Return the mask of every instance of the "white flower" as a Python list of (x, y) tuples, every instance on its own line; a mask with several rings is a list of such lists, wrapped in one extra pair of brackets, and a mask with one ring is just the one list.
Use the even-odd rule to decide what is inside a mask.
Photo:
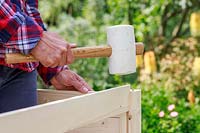
[(173, 117), (177, 117), (178, 116), (178, 112), (174, 111), (170, 113), (170, 116)]
[(164, 117), (165, 114), (164, 111), (160, 111), (158, 115), (159, 115), (160, 118)]
[(174, 109), (175, 109), (175, 105), (173, 104), (172, 104), (168, 106), (168, 110), (171, 111)]

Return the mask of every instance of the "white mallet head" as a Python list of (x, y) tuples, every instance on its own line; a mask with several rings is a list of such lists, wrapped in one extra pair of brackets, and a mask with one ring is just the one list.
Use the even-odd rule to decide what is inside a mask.
[(112, 54), (109, 59), (109, 70), (110, 74), (116, 74), (123, 75), (132, 73), (136, 72), (136, 50), (135, 43), (134, 30), (132, 26), (130, 25), (119, 25), (115, 26), (112, 26), (107, 28), (107, 42), (112, 48)]

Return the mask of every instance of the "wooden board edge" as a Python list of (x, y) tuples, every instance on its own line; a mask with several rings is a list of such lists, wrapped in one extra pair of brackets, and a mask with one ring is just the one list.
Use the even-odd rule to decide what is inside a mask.
[[(130, 88), (129, 84), (125, 86), (117, 87), (110, 90), (107, 90), (91, 94), (73, 97), (68, 99), (60, 100), (40, 105), (16, 111), (3, 114), (0, 115), (0, 130), (5, 133), (17, 132), (24, 133), (36, 133), (34, 132), (41, 133), (47, 132), (50, 133), (59, 133), (74, 130), (72, 129), (78, 128), (103, 119), (121, 114), (128, 111), (128, 97)], [(81, 113), (78, 112), (81, 111)]]
[(139, 89), (135, 90), (131, 90), (130, 92), (129, 101), (129, 110), (128, 114), (129, 116), (128, 115), (129, 119), (128, 128), (129, 132), (127, 133), (141, 133), (141, 90)]

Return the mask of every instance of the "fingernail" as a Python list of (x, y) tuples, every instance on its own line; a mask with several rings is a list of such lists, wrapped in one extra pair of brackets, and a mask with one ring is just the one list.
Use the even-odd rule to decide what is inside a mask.
[(85, 87), (84, 87), (81, 89), (85, 92), (88, 92), (88, 89)]
[(95, 93), (95, 91), (88, 91), (88, 93)]

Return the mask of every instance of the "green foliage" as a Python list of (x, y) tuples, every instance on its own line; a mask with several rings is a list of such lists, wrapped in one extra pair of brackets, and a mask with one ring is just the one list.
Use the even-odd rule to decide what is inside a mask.
[[(193, 70), (193, 64), (194, 58), (199, 56), (200, 52), (199, 47), (199, 40), (192, 38), (185, 39), (177, 39), (170, 43), (166, 49), (163, 45), (158, 46), (155, 50), (156, 54), (159, 59), (158, 65), (160, 69), (160, 71), (152, 75), (145, 74), (141, 70), (140, 77), (140, 83), (139, 88), (142, 88), (142, 102), (143, 128), (143, 132), (152, 133), (158, 133), (172, 132), (181, 133), (197, 133), (200, 129), (200, 114), (197, 112), (200, 108), (199, 96), (200, 92), (199, 90), (200, 86), (200, 80), (199, 76), (195, 76)], [(187, 95), (190, 90), (194, 91), (196, 96), (194, 105), (189, 104), (187, 100)], [(174, 118), (170, 116), (170, 111), (166, 108), (171, 104), (176, 104), (175, 112), (176, 111), (180, 114)], [(160, 119), (159, 115), (160, 110), (165, 112), (165, 116)], [(165, 51), (163, 54), (163, 50)]]
[[(147, 133), (164, 133), (169, 132), (174, 133), (172, 132), (181, 133), (195, 133), (199, 131), (200, 129), (200, 116), (199, 112), (200, 106), (197, 105), (193, 106), (189, 106), (189, 103), (184, 99), (178, 99), (172, 98), (176, 95), (173, 91), (167, 90), (167, 92), (163, 85), (158, 83), (150, 86), (145, 84), (141, 84), (142, 92), (142, 118), (143, 116), (142, 123), (142, 132)], [(170, 111), (167, 109), (170, 104), (175, 104), (175, 109), (173, 110), (178, 112), (178, 116), (176, 117), (171, 117), (170, 115)], [(164, 117), (159, 117), (159, 113), (160, 111), (164, 111), (165, 113)]]

